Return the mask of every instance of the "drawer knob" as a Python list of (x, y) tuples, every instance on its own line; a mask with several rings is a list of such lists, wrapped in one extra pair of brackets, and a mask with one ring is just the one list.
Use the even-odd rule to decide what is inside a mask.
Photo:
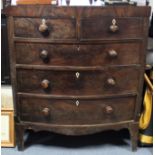
[(48, 52), (46, 50), (42, 50), (40, 54), (40, 58), (44, 61), (48, 60)]
[(44, 116), (48, 116), (50, 111), (50, 109), (48, 108), (44, 108), (42, 111), (44, 115)]
[(112, 19), (112, 25), (110, 26), (110, 30), (111, 32), (115, 32), (119, 30), (119, 28), (116, 24), (116, 19)]
[(107, 84), (111, 86), (115, 86), (116, 85), (116, 81), (112, 78), (108, 78), (107, 80)]
[(45, 79), (41, 82), (42, 89), (43, 88), (44, 89), (48, 89), (50, 84), (49, 80)]
[(78, 72), (75, 73), (77, 80), (80, 76), (80, 73)]
[(114, 50), (110, 50), (109, 52), (108, 50), (108, 55), (112, 58), (118, 57), (116, 56), (118, 55), (117, 52)]
[(42, 33), (47, 31), (48, 30), (48, 26), (46, 24), (46, 20), (44, 19), (42, 19), (42, 22), (40, 26), (39, 27), (39, 31)]
[(106, 113), (109, 114), (113, 113), (114, 110), (113, 109), (111, 106), (106, 106), (105, 109)]

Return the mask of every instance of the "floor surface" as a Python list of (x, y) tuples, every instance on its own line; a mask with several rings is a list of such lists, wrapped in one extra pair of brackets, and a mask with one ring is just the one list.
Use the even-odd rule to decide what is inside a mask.
[(27, 132), (25, 138), (26, 146), (24, 151), (22, 152), (17, 150), (17, 146), (16, 148), (2, 148), (1, 153), (3, 155), (152, 155), (153, 153), (152, 148), (150, 147), (138, 147), (138, 149), (136, 152), (132, 152), (130, 144), (130, 140), (128, 131), (126, 130), (123, 130), (119, 131), (107, 131), (102, 133), (86, 136), (75, 137), (71, 136), (67, 136), (59, 135), (48, 132)]

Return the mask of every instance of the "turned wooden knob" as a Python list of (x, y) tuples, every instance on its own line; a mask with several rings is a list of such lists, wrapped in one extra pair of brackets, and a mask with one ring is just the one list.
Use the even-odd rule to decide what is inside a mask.
[(116, 85), (116, 81), (112, 78), (108, 78), (107, 80), (107, 84), (111, 86), (112, 86)]
[(42, 33), (47, 31), (48, 30), (48, 26), (46, 24), (46, 20), (44, 19), (42, 19), (42, 22), (40, 26), (39, 27), (39, 31)]
[(112, 107), (110, 106), (106, 106), (105, 109), (106, 113), (109, 114), (110, 114), (114, 111)]
[(45, 115), (43, 116), (48, 116), (50, 111), (50, 109), (48, 108), (44, 108), (42, 111), (42, 113)]
[(109, 26), (111, 27), (109, 27), (111, 32), (116, 32), (120, 29), (119, 28), (116, 24), (116, 19), (113, 19), (112, 21), (112, 25)]
[(118, 57), (116, 56), (118, 55), (117, 52), (114, 50), (110, 50), (109, 52), (108, 50), (108, 55), (112, 58)]
[(41, 85), (44, 90), (45, 89), (49, 88), (50, 84), (49, 80), (45, 79), (41, 82)]
[(40, 54), (40, 58), (44, 61), (48, 59), (49, 55), (48, 56), (48, 51), (44, 50), (42, 50)]

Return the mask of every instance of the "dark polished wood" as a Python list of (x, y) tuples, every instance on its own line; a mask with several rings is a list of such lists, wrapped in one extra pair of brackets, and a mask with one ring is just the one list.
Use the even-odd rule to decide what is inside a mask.
[(24, 5), (26, 6), (19, 5), (21, 6), (11, 6), (4, 10), (4, 13), (7, 15), (12, 15), (16, 17), (59, 17), (59, 18), (66, 17), (75, 18), (78, 13), (82, 18), (91, 17), (100, 17), (104, 16), (117, 17), (142, 17), (142, 18), (151, 16), (150, 15), (150, 7), (143, 6), (139, 7), (133, 6), (119, 6), (102, 7), (104, 6), (98, 7), (64, 7), (59, 6), (59, 7), (48, 5)]
[[(76, 21), (73, 19), (54, 19), (30, 18), (15, 18), (14, 21), (15, 32), (15, 36), (20, 37), (39, 38), (43, 38), (60, 39), (75, 39), (76, 37)], [(40, 27), (41, 23), (42, 25), (42, 20), (46, 20), (47, 27), (46, 30), (41, 30)], [(42, 31), (44, 32), (41, 32)]]
[[(126, 92), (135, 92), (137, 91), (139, 76), (140, 72), (138, 67), (132, 68), (134, 67), (122, 67), (116, 68), (110, 67), (112, 68), (108, 68), (101, 71), (82, 71), (78, 70), (72, 71), (64, 71), (66, 70), (59, 71), (55, 71), (51, 70), (47, 71), (41, 70), (29, 70), (19, 69), (17, 73), (17, 77), (18, 89), (19, 92), (36, 93), (50, 94), (61, 95), (92, 95), (99, 94), (97, 95), (120, 94)], [(79, 77), (76, 76), (77, 72), (79, 75)]]
[[(133, 120), (134, 109), (136, 98), (134, 97), (127, 97), (108, 99), (93, 99), (89, 100), (77, 99), (76, 98), (71, 100), (65, 99), (67, 100), (61, 99), (41, 99), (25, 97), (20, 97), (19, 95), (19, 98), (21, 121), (37, 122), (48, 123), (66, 125), (84, 125), (95, 124), (114, 123), (124, 121)], [(77, 106), (77, 100), (79, 104)]]
[(24, 44), (26, 43), (17, 43), (15, 44), (16, 52), (16, 60), (18, 64), (27, 64), (40, 65), (44, 65), (48, 66), (50, 65), (55, 66), (59, 65), (64, 66), (95, 66), (116, 65), (123, 65), (136, 64), (140, 64), (141, 62), (140, 61), (141, 53), (140, 53), (142, 42), (134, 42), (130, 43), (116, 43), (97, 45), (91, 45), (87, 44), (85, 45), (81, 44), (73, 45), (64, 45), (60, 44), (56, 45), (46, 44), (35, 43), (35, 44), (30, 43)]
[(30, 5), (26, 6), (14, 6), (6, 8), (4, 11), (8, 17), (8, 34), (10, 49), (10, 58), (12, 82), (13, 87), (15, 110), (17, 138), (18, 150), (24, 150), (24, 131), (28, 129), (36, 131), (46, 130), (67, 135), (83, 135), (96, 133), (111, 129), (118, 130), (125, 128), (129, 129), (132, 143), (132, 149), (136, 150), (137, 146), (139, 113), (140, 111), (142, 97), (143, 77), (145, 66), (145, 58), (147, 41), (147, 34), (150, 11), (150, 7), (122, 6), (96, 7), (54, 7), (50, 5)]
[[(92, 39), (99, 40), (107, 38), (110, 40), (110, 39), (123, 38), (137, 38), (142, 37), (143, 33), (142, 28), (142, 18), (128, 18), (122, 17), (124, 18), (106, 17), (100, 17), (96, 18), (83, 18), (81, 21), (81, 31), (80, 36), (81, 40), (85, 40), (89, 39), (90, 40)], [(112, 28), (111, 28), (113, 20), (115, 20), (119, 28), (116, 28), (116, 30), (112, 30)]]

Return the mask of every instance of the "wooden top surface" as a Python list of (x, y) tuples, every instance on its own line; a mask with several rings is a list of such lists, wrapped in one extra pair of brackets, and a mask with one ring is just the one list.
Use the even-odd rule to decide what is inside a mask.
[(150, 15), (150, 7), (148, 6), (90, 6), (92, 7), (88, 6), (61, 6), (43, 5), (19, 5), (15, 6), (11, 6), (7, 7), (4, 11), (5, 14), (9, 16), (14, 16), (33, 17), (41, 17), (45, 16), (56, 17), (56, 16), (61, 17), (65, 17), (82, 15), (84, 17), (89, 17), (89, 15), (93, 16), (108, 16), (127, 17), (149, 17)]

